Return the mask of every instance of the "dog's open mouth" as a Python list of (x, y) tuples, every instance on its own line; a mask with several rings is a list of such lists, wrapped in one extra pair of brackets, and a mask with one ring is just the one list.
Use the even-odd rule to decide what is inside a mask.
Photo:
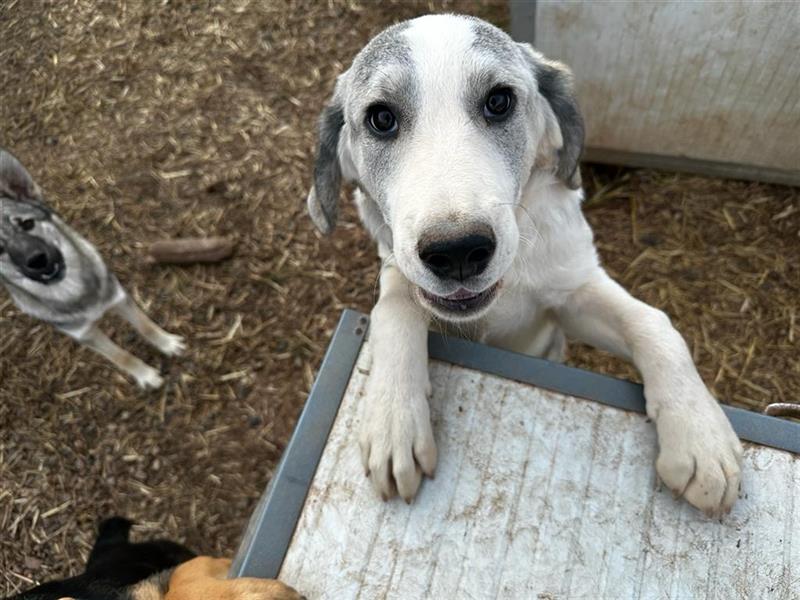
[(420, 288), (420, 293), (424, 299), (437, 308), (443, 309), (448, 312), (457, 313), (463, 315), (476, 312), (490, 304), (494, 298), (499, 287), (499, 281), (485, 290), (477, 293), (464, 289), (460, 289), (454, 293), (447, 296), (438, 296)]

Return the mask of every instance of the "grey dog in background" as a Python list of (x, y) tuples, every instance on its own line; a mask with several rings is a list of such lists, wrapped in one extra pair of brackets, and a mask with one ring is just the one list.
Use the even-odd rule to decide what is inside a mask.
[(161, 329), (139, 308), (106, 265), (93, 245), (69, 227), (44, 201), (42, 191), (22, 164), (7, 151), (0, 149), (0, 281), (8, 290), (14, 303), (22, 312), (48, 323), (111, 361), (115, 366), (135, 379), (140, 388), (151, 389), (160, 387), (164, 382), (158, 371), (118, 346), (98, 328), (98, 321), (109, 311), (116, 313), (131, 324), (142, 337), (166, 355), (180, 355), (185, 348), (184, 339)]

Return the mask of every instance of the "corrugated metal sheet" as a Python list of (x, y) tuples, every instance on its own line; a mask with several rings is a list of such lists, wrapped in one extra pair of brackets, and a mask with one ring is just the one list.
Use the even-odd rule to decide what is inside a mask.
[[(537, 2), (535, 45), (549, 57), (567, 62), (575, 72), (578, 92), (586, 120), (591, 158), (603, 158), (602, 150), (643, 155), (652, 162), (657, 155), (794, 172), (800, 182), (800, 2), (686, 2), (678, 0), (654, 2)], [(525, 26), (515, 22), (516, 31)]]
[(800, 457), (760, 446), (747, 447), (742, 498), (723, 522), (707, 519), (682, 502), (675, 502), (668, 491), (658, 491), (653, 468), (656, 440), (652, 425), (642, 416), (442, 363), (431, 363), (434, 394), (431, 403), (440, 457), (436, 480), (426, 482), (411, 507), (398, 500), (383, 504), (373, 493), (360, 465), (355, 430), (368, 367), (365, 350), (353, 375), (315, 477), (280, 576), (311, 598), (720, 598), (800, 598)]

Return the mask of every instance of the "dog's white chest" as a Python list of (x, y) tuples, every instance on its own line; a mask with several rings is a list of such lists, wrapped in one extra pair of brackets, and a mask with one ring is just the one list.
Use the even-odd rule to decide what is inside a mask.
[(483, 320), (483, 334), (479, 340), (490, 345), (538, 357), (544, 357), (554, 360), (562, 360), (565, 343), (563, 333), (552, 315), (541, 305), (537, 303), (520, 287), (503, 289), (495, 304)]

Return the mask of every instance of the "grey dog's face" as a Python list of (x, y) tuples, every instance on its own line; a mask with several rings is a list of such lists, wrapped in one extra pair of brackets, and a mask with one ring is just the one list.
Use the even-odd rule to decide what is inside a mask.
[(65, 245), (65, 238), (53, 220), (53, 214), (42, 202), (42, 193), (27, 171), (14, 156), (0, 148), (0, 279), (33, 293), (45, 285), (49, 285), (63, 280), (66, 268), (63, 252)]
[(350, 69), (339, 78), (332, 101), (323, 114), (314, 188), (309, 195), (309, 208), (317, 226), (329, 232), (335, 223), (339, 178), (357, 183), (388, 232), (396, 265), (417, 289), (419, 300), (437, 315), (452, 321), (478, 317), (488, 309), (516, 255), (519, 242), (517, 211), (521, 193), (535, 168), (549, 170), (572, 188), (579, 185), (575, 172), (583, 135), (582, 124), (570, 90), (568, 72), (561, 66), (547, 61), (527, 45), (516, 44), (506, 33), (478, 19), (449, 15), (423, 17), (391, 27), (372, 40), (356, 57)]
[(59, 247), (62, 236), (52, 220), (50, 212), (37, 204), (0, 197), (0, 278), (13, 282), (22, 282), (26, 280), (40, 284), (50, 284), (62, 280), (65, 270), (64, 257)]

